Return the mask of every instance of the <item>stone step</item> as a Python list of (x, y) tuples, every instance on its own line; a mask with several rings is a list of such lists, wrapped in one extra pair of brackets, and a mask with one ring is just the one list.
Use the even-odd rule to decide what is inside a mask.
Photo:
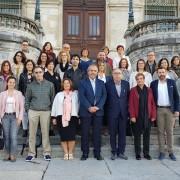
[[(59, 145), (60, 143), (60, 139), (59, 135), (55, 135), (57, 136), (50, 136), (50, 141), (51, 145)], [(157, 135), (155, 135), (151, 134), (150, 139), (150, 144), (155, 145), (159, 144), (158, 143), (158, 139)], [(101, 141), (102, 141), (102, 145), (109, 145), (110, 140), (109, 136), (102, 136)], [(133, 145), (134, 143), (133, 136), (126, 136), (126, 144), (129, 145)], [(175, 145), (179, 145), (180, 143), (180, 135), (178, 135), (174, 134), (174, 143)], [(23, 136), (19, 136), (18, 139), (18, 144), (21, 145), (25, 143), (26, 141), (27, 143), (27, 139), (22, 137)], [(77, 146), (80, 146), (81, 138), (81, 136), (77, 135), (76, 138)], [(143, 138), (142, 139), (143, 141)]]
[[(52, 145), (52, 158), (63, 158), (63, 151), (61, 147), (57, 145)], [(110, 157), (111, 153), (111, 151), (110, 146), (104, 145), (106, 146), (102, 146), (101, 149), (102, 155), (105, 157)], [(126, 148), (125, 154), (130, 157), (134, 157), (135, 156), (134, 149), (134, 145), (127, 145)], [(150, 153), (153, 158), (157, 158), (158, 156), (159, 151), (158, 150), (158, 145), (151, 145), (150, 148)], [(28, 148), (25, 148), (23, 155), (20, 154), (22, 147), (23, 146), (18, 146), (18, 153), (17, 157), (19, 158), (23, 158), (25, 159), (28, 153)], [(76, 158), (80, 158), (81, 156), (81, 148), (78, 146), (76, 146), (75, 150), (74, 155)], [(180, 156), (180, 146), (174, 146), (174, 153), (178, 156)], [(43, 151), (42, 147), (39, 147), (38, 150), (38, 158), (42, 158), (43, 156)], [(89, 157), (93, 157), (93, 149), (91, 146), (90, 149)], [(4, 151), (0, 151), (0, 159), (3, 159), (4, 155)]]

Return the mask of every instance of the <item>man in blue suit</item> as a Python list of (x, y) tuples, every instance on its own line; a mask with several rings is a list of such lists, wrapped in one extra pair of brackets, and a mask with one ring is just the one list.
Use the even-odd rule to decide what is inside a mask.
[(100, 153), (101, 143), (101, 131), (102, 121), (104, 113), (104, 105), (106, 100), (106, 96), (107, 96), (105, 87), (104, 82), (98, 79), (97, 78), (98, 70), (97, 65), (93, 64), (88, 67), (88, 77), (80, 82), (79, 89), (80, 110), (79, 114), (80, 114), (81, 123), (82, 131), (81, 145), (81, 149), (83, 153), (81, 159), (81, 160), (85, 160), (88, 158), (89, 150), (89, 132), (91, 124), (93, 124), (93, 137), (94, 153), (94, 157), (98, 160), (103, 160), (103, 159)]
[[(127, 81), (121, 80), (122, 78), (122, 74), (121, 69), (117, 68), (113, 70), (113, 72), (112, 76), (113, 76), (112, 80), (111, 80), (106, 83), (107, 96), (107, 100), (106, 102), (107, 106), (108, 122), (110, 135), (111, 153), (112, 151), (111, 158), (113, 160), (115, 160), (116, 156), (119, 158), (127, 160), (127, 156), (125, 156), (124, 151), (125, 153), (126, 139), (126, 126), (128, 118), (128, 100), (130, 88), (129, 89), (129, 84)], [(118, 134), (118, 146), (116, 143), (116, 137)]]
[(156, 80), (151, 83), (151, 87), (153, 92), (154, 98), (157, 108), (157, 115), (158, 135), (159, 149), (160, 153), (159, 156), (159, 160), (163, 160), (165, 157), (165, 138), (164, 136), (166, 132), (167, 142), (167, 149), (171, 160), (176, 161), (176, 158), (173, 152), (173, 132), (175, 117), (178, 117), (180, 108), (179, 107), (179, 97), (175, 81), (170, 79), (166, 79), (167, 72), (166, 70), (162, 68), (158, 68), (157, 72), (159, 80)]

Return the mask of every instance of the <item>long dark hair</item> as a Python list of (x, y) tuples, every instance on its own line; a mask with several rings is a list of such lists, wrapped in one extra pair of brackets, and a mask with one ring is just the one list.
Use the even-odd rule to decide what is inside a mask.
[(16, 83), (16, 78), (13, 76), (9, 76), (7, 79), (6, 91), (8, 88), (8, 84), (9, 80), (14, 79)]
[(49, 61), (49, 57), (47, 53), (42, 51), (41, 51), (37, 61), (37, 65), (41, 65), (41, 58), (42, 54), (46, 54), (47, 57), (47, 61), (45, 62)]
[(10, 62), (8, 60), (4, 60), (1, 65), (1, 68), (0, 75), (4, 75), (4, 70), (3, 69), (6, 63), (9, 65), (9, 75), (13, 75), (13, 72), (12, 71)]
[(161, 67), (162, 67), (161, 64), (164, 59), (166, 61), (168, 65), (167, 70), (169, 71), (170, 68), (168, 59), (166, 58), (161, 58), (158, 63), (158, 68)]
[(179, 65), (180, 63), (180, 57), (178, 56), (173, 56), (171, 60), (171, 67), (175, 66), (174, 65), (174, 61), (177, 57), (179, 60)]
[(49, 42), (45, 42), (45, 44), (43, 46), (42, 51), (45, 52), (46, 52), (45, 46), (46, 47), (49, 43), (50, 45), (50, 52), (53, 52), (53, 48), (51, 43)]
[(19, 54), (20, 53), (22, 57), (22, 61), (20, 61), (24, 64), (26, 60), (26, 58), (25, 54), (21, 51), (17, 51), (14, 56), (13, 59), (13, 61), (16, 65), (17, 63), (16, 57), (18, 53)]

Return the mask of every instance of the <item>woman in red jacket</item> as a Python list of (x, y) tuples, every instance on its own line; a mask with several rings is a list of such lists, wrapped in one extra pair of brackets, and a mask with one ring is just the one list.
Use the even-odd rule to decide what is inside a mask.
[(150, 155), (149, 154), (150, 132), (151, 128), (151, 122), (156, 120), (156, 107), (153, 96), (152, 91), (152, 90), (145, 85), (145, 78), (144, 74), (140, 73), (138, 73), (135, 77), (135, 78), (137, 82), (137, 86), (131, 89), (130, 93), (129, 102), (129, 107), (130, 117), (132, 124), (132, 128), (134, 137), (134, 141), (136, 158), (138, 160), (142, 159), (141, 158), (141, 134), (143, 134), (143, 150), (144, 158), (150, 160), (152, 159)]

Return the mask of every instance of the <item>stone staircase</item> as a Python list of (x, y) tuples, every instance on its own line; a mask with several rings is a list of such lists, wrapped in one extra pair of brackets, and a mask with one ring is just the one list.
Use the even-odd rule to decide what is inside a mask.
[[(58, 157), (63, 157), (63, 153), (62, 148), (58, 145), (60, 145), (60, 140), (59, 135), (54, 135), (56, 136), (50, 136), (50, 140), (52, 148), (52, 156), (53, 158)], [(157, 132), (157, 128), (153, 127), (152, 128), (151, 132), (150, 147), (150, 155), (151, 153), (152, 157), (157, 158), (158, 154), (158, 147)], [(175, 126), (177, 127), (174, 130), (174, 151), (176, 155), (180, 155), (180, 128), (179, 126)], [(102, 155), (106, 157), (110, 157), (110, 149), (109, 136), (106, 136), (102, 135)], [(134, 148), (133, 137), (131, 136), (127, 136), (126, 139), (126, 155), (129, 156), (133, 156), (134, 158)], [(21, 158), (25, 158), (28, 152), (28, 148), (25, 148), (23, 156), (20, 155), (20, 153), (22, 149), (22, 145), (25, 141), (26, 139), (22, 137), (21, 132), (20, 133), (18, 137), (18, 157)], [(81, 148), (80, 143), (81, 137), (78, 135), (77, 134), (76, 140), (75, 157), (79, 158), (81, 155)], [(38, 150), (38, 157), (42, 157), (42, 147), (39, 147)], [(92, 151), (93, 153), (92, 143), (90, 143), (90, 157), (93, 157)], [(0, 153), (0, 159), (4, 158), (3, 157), (4, 152), (2, 150)]]

